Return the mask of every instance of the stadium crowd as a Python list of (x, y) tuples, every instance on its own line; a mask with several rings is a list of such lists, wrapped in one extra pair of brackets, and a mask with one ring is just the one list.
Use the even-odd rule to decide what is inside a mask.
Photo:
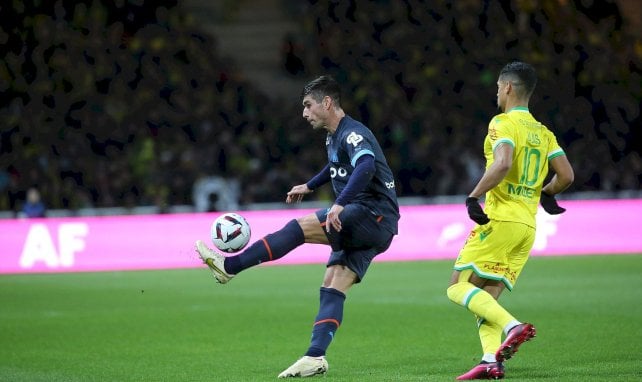
[[(29, 6), (19, 2), (0, 8), (0, 39), (3, 51), (0, 60), (0, 210), (19, 210), (30, 187), (37, 186), (48, 208), (68, 208), (156, 205), (162, 208), (172, 205), (192, 204), (192, 184), (208, 175), (240, 180), (240, 204), (282, 201), (287, 190), (316, 173), (325, 153), (300, 115), (300, 104), (289, 105), (257, 90), (217, 49), (215, 36), (210, 36), (174, 1), (91, 1), (65, 2), (59, 0)], [(642, 98), (642, 41), (639, 34), (630, 33), (616, 3), (547, 0), (537, 7), (531, 1), (494, 2), (464, 1), (410, 1), (289, 3), (301, 25), (301, 75), (331, 74), (344, 84), (344, 109), (367, 124), (380, 139), (397, 178), (399, 196), (457, 195), (468, 191), (484, 170), (480, 146), (489, 119), (495, 112), (495, 83), (498, 70), (511, 58), (530, 62), (538, 69), (540, 80), (531, 110), (556, 133), (576, 168), (576, 182), (571, 191), (639, 190), (642, 177), (640, 102)]]

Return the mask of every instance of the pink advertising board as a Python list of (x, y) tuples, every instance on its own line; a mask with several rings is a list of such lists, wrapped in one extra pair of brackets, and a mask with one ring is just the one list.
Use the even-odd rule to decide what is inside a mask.
[[(209, 242), (209, 226), (218, 213), (196, 214), (28, 219), (14, 219), (0, 220), (0, 274), (186, 268), (203, 266), (192, 248), (196, 238)], [(537, 238), (532, 252), (533, 256), (558, 255), (610, 254), (627, 254), (642, 253), (642, 237), (640, 230), (642, 211), (642, 200), (564, 201), (560, 203), (568, 209), (565, 214), (552, 216), (539, 210)], [(463, 205), (448, 205), (405, 206), (401, 208), (400, 233), (387, 252), (377, 257), (376, 261), (400, 261), (442, 259), (454, 259), (473, 225), (468, 219)], [(252, 228), (252, 242), (278, 229), (290, 220), (311, 212), (312, 210), (287, 209), (268, 211), (237, 211), (245, 216)], [(330, 249), (324, 245), (302, 245), (283, 258), (271, 264), (325, 263)]]

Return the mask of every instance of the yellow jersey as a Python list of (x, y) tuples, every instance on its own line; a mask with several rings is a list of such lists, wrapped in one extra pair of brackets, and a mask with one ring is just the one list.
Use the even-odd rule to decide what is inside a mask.
[(495, 116), (489, 124), (488, 133), (484, 142), (484, 152), (487, 169), (493, 162), (495, 148), (501, 144), (510, 144), (513, 148), (513, 159), (511, 168), (502, 181), (495, 187), (486, 193), (485, 202), (485, 211), (489, 218), (497, 220), (523, 223), (535, 228), (535, 217), (544, 181), (548, 173), (548, 161), (553, 158), (565, 154), (558, 144), (556, 137), (549, 129), (534, 118), (526, 107), (515, 107), (507, 112)]

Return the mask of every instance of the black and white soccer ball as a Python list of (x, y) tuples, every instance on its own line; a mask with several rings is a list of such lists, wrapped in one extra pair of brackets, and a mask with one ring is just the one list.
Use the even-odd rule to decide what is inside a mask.
[(211, 239), (214, 245), (220, 250), (224, 252), (231, 253), (237, 252), (244, 248), (250, 240), (251, 232), (250, 226), (244, 217), (235, 213), (226, 213), (219, 216), (213, 223), (211, 227)]

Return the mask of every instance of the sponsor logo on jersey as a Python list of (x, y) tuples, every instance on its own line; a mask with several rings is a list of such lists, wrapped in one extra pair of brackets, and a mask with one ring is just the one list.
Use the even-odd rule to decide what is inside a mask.
[(481, 232), (480, 231), (479, 237), (480, 241), (484, 241), (492, 231), (492, 228), (489, 229)]
[(363, 141), (363, 136), (355, 133), (356, 132), (352, 132), (347, 136), (346, 141), (348, 144), (352, 144), (355, 147), (361, 142)]
[(481, 266), (482, 270), (489, 271), (493, 273), (503, 273), (510, 272), (508, 266), (497, 263), (493, 264), (490, 264), (486, 263)]
[(331, 167), (330, 170), (331, 178), (334, 178), (338, 176), (340, 177), (344, 177), (347, 176), (347, 171), (345, 168), (341, 167), (337, 168)]
[(524, 185), (517, 185), (509, 183), (507, 185), (507, 193), (510, 195), (522, 196), (523, 197), (530, 198), (534, 197), (535, 193), (535, 189), (533, 188), (528, 187)]
[(489, 135), (490, 140), (494, 141), (498, 139), (498, 135), (495, 125), (499, 123), (499, 118), (496, 118), (495, 120), (495, 124), (489, 126), (488, 137)]
[(539, 146), (541, 143), (541, 141), (538, 134), (536, 134), (538, 133), (528, 132), (527, 142), (532, 146)]

